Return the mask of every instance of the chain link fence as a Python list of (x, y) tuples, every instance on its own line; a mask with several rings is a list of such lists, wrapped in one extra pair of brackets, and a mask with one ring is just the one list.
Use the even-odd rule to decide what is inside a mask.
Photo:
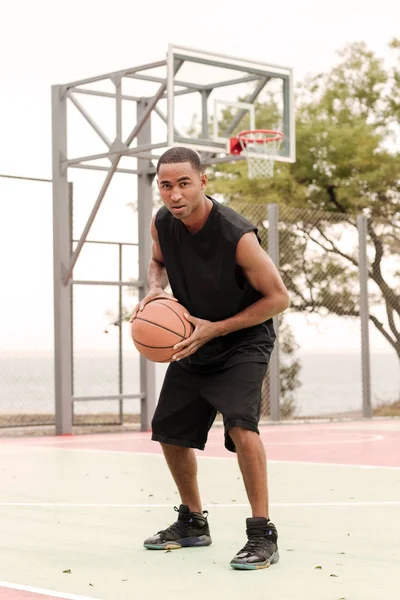
[[(140, 428), (141, 401), (128, 397), (140, 393), (139, 355), (132, 343), (129, 324), (124, 319), (126, 310), (135, 305), (138, 300), (137, 289), (129, 287), (128, 282), (138, 278), (138, 236), (137, 213), (133, 210), (130, 197), (126, 192), (135, 186), (131, 178), (116, 176), (105, 197), (93, 223), (88, 240), (84, 244), (73, 274), (72, 287), (72, 310), (73, 316), (72, 333), (72, 369), (73, 423), (75, 427), (108, 429), (112, 427)], [(75, 250), (104, 178), (104, 173), (74, 174), (74, 184), (70, 192), (72, 250)]]
[[(280, 419), (296, 419), (362, 416), (362, 354), (360, 328), (359, 238), (356, 218), (332, 213), (280, 207), (277, 231), (279, 242), (279, 269), (291, 297), (291, 307), (279, 319)], [(52, 223), (51, 183), (1, 179), (0, 186), (1, 251), (3, 256), (0, 325), (0, 428), (34, 426), (54, 432), (55, 409), (54, 390)], [(76, 427), (91, 425), (116, 426), (122, 422), (140, 427), (140, 401), (114, 397), (138, 393), (140, 384), (138, 355), (130, 340), (129, 325), (124, 319), (127, 309), (136, 303), (138, 297), (118, 282), (137, 278), (138, 245), (118, 242), (117, 232), (106, 241), (100, 228), (96, 235), (98, 243), (86, 244), (74, 274), (75, 283), (73, 289), (73, 396), (80, 399), (74, 402), (74, 422)], [(399, 416), (400, 298), (399, 270), (400, 225), (369, 219), (367, 226), (368, 284), (369, 296), (370, 380), (373, 414), (377, 416)], [(269, 249), (269, 206), (264, 204), (234, 202), (230, 205), (256, 225), (264, 248)], [(271, 419), (270, 370), (262, 391), (262, 414), (264, 419)], [(158, 390), (161, 386), (165, 368), (156, 371)], [(80, 226), (75, 217), (74, 240), (79, 236)], [(98, 285), (99, 280), (109, 281), (109, 285)], [(102, 219), (109, 219), (106, 210)]]
[[(0, 429), (3, 435), (18, 432), (55, 434), (54, 337), (52, 189), (51, 181), (29, 181), (0, 177), (0, 221), (2, 225), (1, 254), (5, 259), (2, 264), (2, 283), (0, 297)], [(91, 428), (106, 430), (121, 426), (138, 429), (140, 425), (140, 400), (118, 397), (137, 394), (140, 390), (139, 356), (130, 339), (129, 324), (124, 321), (125, 311), (137, 302), (137, 294), (119, 285), (120, 280), (137, 279), (138, 248), (136, 243), (114, 241), (121, 232), (121, 228), (108, 239), (104, 233), (109, 223), (110, 200), (97, 222), (98, 243), (86, 243), (74, 273), (75, 282), (72, 293), (73, 315), (73, 366), (72, 370), (73, 392), (74, 432), (87, 431)], [(73, 210), (73, 240), (78, 238), (90, 205), (90, 197), (86, 202), (78, 189), (77, 207)], [(117, 207), (113, 206), (112, 211), (124, 211), (124, 237), (134, 237), (137, 228), (125, 194)]]
[(374, 416), (400, 416), (400, 222), (395, 220), (391, 222), (377, 219), (369, 219), (367, 225), (367, 247), (369, 271), (369, 300), (370, 320), (369, 327), (373, 412)]
[[(279, 220), (276, 234), (279, 241), (279, 270), (291, 297), (291, 307), (279, 319), (279, 357), (280, 419), (355, 418), (363, 415), (361, 326), (360, 313), (359, 235), (356, 218), (341, 214), (284, 207), (279, 207)], [(373, 414), (391, 416), (399, 414), (399, 358), (400, 354), (399, 315), (399, 228), (392, 224), (368, 221), (368, 245), (370, 325), (370, 355), (363, 358), (371, 363), (370, 380)], [(257, 226), (263, 247), (268, 253), (270, 228), (267, 204), (233, 202), (230, 205)], [(270, 369), (263, 386), (262, 397), (262, 414), (264, 419), (271, 418)]]
[(52, 211), (51, 184), (45, 181), (25, 181), (16, 179), (0, 178), (0, 216), (1, 230), (0, 243), (1, 265), (0, 318), (0, 429), (21, 426), (30, 430), (32, 426), (53, 426), (55, 421), (53, 335), (52, 250)]

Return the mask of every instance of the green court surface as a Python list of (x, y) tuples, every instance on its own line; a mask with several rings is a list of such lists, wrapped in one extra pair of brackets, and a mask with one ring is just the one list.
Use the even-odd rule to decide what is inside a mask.
[[(200, 598), (298, 600), (398, 600), (400, 585), (400, 467), (362, 464), (356, 465), (273, 459), (269, 465), (271, 516), (279, 531), (280, 562), (268, 569), (247, 572), (231, 570), (228, 562), (245, 543), (245, 518), (250, 515), (242, 480), (234, 455), (211, 456), (199, 453), (199, 477), (204, 505), (208, 511), (213, 543), (210, 547), (169, 551), (149, 551), (142, 547), (143, 539), (176, 520), (173, 508), (179, 501), (172, 479), (155, 443), (153, 453), (135, 451), (135, 435), (148, 442), (148, 434), (113, 435), (48, 440), (3, 440), (0, 444), (1, 467), (0, 500), (1, 507), (0, 576), (0, 600), (42, 600), (39, 590), (61, 594), (50, 598), (89, 598), (104, 600)], [(275, 444), (292, 436), (288, 428), (274, 428)], [(379, 426), (379, 431), (400, 434), (399, 422)], [(360, 438), (360, 456), (365, 452), (369, 437)], [(212, 438), (216, 448), (221, 436), (217, 431)], [(301, 426), (292, 429), (293, 435), (301, 430)], [(303, 430), (306, 443), (308, 427)]]

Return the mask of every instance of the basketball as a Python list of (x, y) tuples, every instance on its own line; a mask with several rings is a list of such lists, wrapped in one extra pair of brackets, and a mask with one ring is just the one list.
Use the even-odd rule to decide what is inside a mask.
[(192, 334), (194, 328), (192, 324), (184, 318), (184, 313), (188, 312), (183, 306), (176, 302), (162, 298), (151, 301), (145, 305), (144, 309), (138, 313), (131, 326), (131, 332), (134, 345), (141, 354), (153, 362), (171, 362), (172, 357), (175, 353), (173, 346), (187, 338)]

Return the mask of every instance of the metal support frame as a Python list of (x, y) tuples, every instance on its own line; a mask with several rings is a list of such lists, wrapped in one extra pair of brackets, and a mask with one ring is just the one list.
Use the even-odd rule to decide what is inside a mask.
[[(113, 323), (119, 327), (118, 336), (118, 394), (114, 395), (100, 396), (89, 396), (79, 397), (75, 396), (73, 386), (74, 380), (72, 371), (72, 400), (73, 426), (75, 423), (74, 406), (76, 402), (103, 401), (117, 400), (119, 403), (119, 421), (114, 424), (122, 425), (124, 421), (123, 401), (130, 399), (142, 399), (146, 396), (142, 393), (132, 394), (124, 394), (123, 377), (123, 337), (122, 326), (123, 304), (122, 299), (124, 287), (137, 289), (144, 285), (140, 280), (122, 281), (123, 271), (123, 247), (138, 247), (139, 243), (119, 242), (96, 240), (87, 240), (86, 243), (93, 245), (105, 245), (118, 247), (118, 281), (96, 280), (71, 280), (71, 286), (83, 285), (88, 286), (114, 286), (118, 287), (118, 313), (117, 320)], [(79, 241), (72, 238), (72, 230), (71, 232), (71, 255), (72, 253), (72, 244)], [(79, 425), (88, 426), (94, 423), (86, 422)], [(109, 424), (96, 422), (95, 425)], [(73, 367), (73, 353), (72, 351), (71, 360)], [(71, 223), (72, 221), (72, 211), (71, 213)], [(72, 348), (73, 346), (73, 336), (72, 338)]]
[[(144, 159), (138, 159), (138, 166), (142, 173), (138, 178), (137, 188), (138, 208), (139, 248), (140, 248), (139, 259), (139, 279), (146, 283), (139, 289), (139, 298), (142, 299), (146, 294), (148, 290), (147, 281), (147, 271), (149, 262), (151, 257), (152, 243), (150, 232), (150, 225), (152, 217), (153, 202), (152, 201), (152, 186), (153, 176), (148, 173), (149, 161)], [(141, 391), (144, 395), (141, 405), (141, 430), (149, 430), (151, 426), (151, 419), (156, 406), (155, 373), (155, 364), (140, 355), (140, 387)], [(149, 119), (140, 131), (137, 142), (147, 144), (151, 139), (151, 123)], [(137, 118), (139, 122), (148, 111), (148, 103), (145, 99), (137, 103)]]
[(166, 60), (163, 60), (151, 63), (127, 69), (121, 70), (116, 72), (112, 72), (72, 82), (61, 86), (62, 92), (64, 93), (73, 88), (97, 82), (115, 78), (116, 77), (128, 77), (135, 73), (146, 70), (164, 66), (166, 65)]
[[(241, 71), (247, 73), (248, 78), (249, 69), (249, 64), (240, 64), (244, 61), (240, 59), (234, 59), (230, 56), (219, 54), (218, 57), (229, 59), (229, 62), (222, 60), (215, 60), (214, 56), (210, 53), (203, 52), (204, 56), (200, 57), (190, 53), (194, 51), (189, 48), (187, 49), (180, 47), (176, 47), (175, 58), (184, 61), (192, 62), (204, 65), (208, 65), (218, 67), (225, 69), (231, 69), (235, 71)], [(261, 68), (262, 63), (253, 60), (251, 69), (252, 75), (257, 75), (261, 77), (269, 76), (276, 77), (283, 75), (279, 72), (282, 69), (289, 70), (285, 67), (272, 68), (269, 70), (265, 68)], [(211, 58), (209, 59), (204, 58), (205, 54), (210, 54)], [(257, 64), (260, 64), (260, 69), (253, 67)]]
[(294, 141), (295, 135), (294, 136), (295, 128), (295, 112), (294, 108), (295, 106), (294, 89), (293, 72), (290, 81), (288, 77), (283, 78), (283, 121), (282, 126), (284, 135), (283, 146), (284, 151), (288, 152), (289, 150), (288, 145), (290, 140), (292, 140), (291, 157), (294, 162), (296, 158), (296, 149)]
[[(142, 147), (138, 144), (131, 148), (131, 144), (139, 131), (135, 129), (126, 141), (122, 142), (122, 100), (141, 102), (142, 96), (123, 94), (123, 82), (126, 78), (160, 84), (159, 92), (154, 95), (149, 105), (149, 114), (142, 116), (146, 121), (153, 109), (158, 112), (157, 101), (167, 98), (169, 106), (167, 118), (169, 135), (173, 130), (173, 97), (200, 92), (203, 98), (202, 115), (202, 141), (198, 139), (199, 151), (209, 153), (218, 152), (217, 148), (201, 147), (204, 141), (205, 146), (207, 110), (205, 100), (214, 89), (249, 82), (256, 82), (256, 87), (246, 100), (253, 103), (272, 76), (283, 80), (283, 95), (286, 108), (283, 126), (286, 136), (291, 137), (294, 130), (294, 120), (293, 111), (289, 111), (289, 102), (293, 102), (293, 86), (289, 82), (289, 72), (291, 77), (291, 70), (286, 67), (266, 65), (260, 62), (213, 54), (208, 52), (202, 52), (200, 57), (194, 49), (170, 45), (167, 59), (128, 69), (84, 79), (61, 86), (61, 97), (69, 99), (108, 148), (108, 151), (89, 156), (83, 156), (72, 158), (62, 157), (64, 168), (72, 167), (104, 170), (108, 167), (86, 164), (107, 157), (112, 163), (108, 174), (110, 179), (115, 171), (128, 172), (117, 168), (118, 161), (123, 156), (137, 157), (140, 153), (148, 149), (164, 148), (174, 143), (170, 137), (159, 144), (150, 144)], [(115, 99), (116, 138), (112, 143), (88, 112), (75, 97), (79, 94), (84, 94)], [(184, 61), (243, 72), (243, 76), (224, 81), (202, 84), (175, 79), (175, 75)], [(86, 88), (87, 84), (111, 80), (115, 87), (115, 93)], [(180, 135), (175, 130), (175, 142), (190, 145), (193, 140)], [(244, 114), (242, 110), (227, 128), (227, 133), (232, 132)], [(153, 73), (154, 69), (167, 67), (165, 77)], [(280, 156), (281, 161), (294, 161), (294, 154), (290, 157)], [(231, 161), (229, 153), (222, 161), (220, 156), (218, 162)], [(226, 152), (225, 144), (221, 144), (220, 152)], [(143, 124), (138, 122), (136, 127), (140, 129)], [(106, 180), (105, 189), (109, 186)], [(80, 249), (76, 249), (79, 255)]]
[[(73, 402), (79, 400), (72, 395), (72, 284), (119, 285), (119, 306), (121, 311), (122, 287), (129, 282), (90, 282), (73, 280), (73, 271), (105, 195), (115, 174), (122, 172), (138, 176), (139, 268), (139, 280), (129, 284), (137, 288), (141, 299), (146, 291), (146, 274), (151, 248), (149, 228), (152, 215), (152, 181), (155, 174), (155, 165), (150, 161), (159, 158), (155, 151), (170, 146), (167, 134), (165, 141), (152, 143), (150, 118), (153, 112), (167, 123), (169, 132), (173, 131), (173, 97), (200, 93), (202, 97), (202, 139), (197, 140), (206, 165), (242, 160), (240, 156), (232, 157), (223, 147), (221, 156), (215, 148), (207, 148), (208, 123), (207, 98), (215, 88), (255, 81), (256, 87), (247, 100), (253, 102), (271, 77), (287, 77), (287, 68), (281, 67), (266, 68), (260, 63), (233, 60), (229, 68), (222, 55), (217, 60), (207, 53), (201, 59), (194, 57), (190, 48), (180, 48), (174, 56), (170, 47), (167, 59), (69, 83), (52, 89), (53, 147), (54, 264), (55, 363), (56, 385), (56, 433), (70, 433), (72, 428)], [(70, 168), (105, 171), (105, 179), (80, 238), (72, 252), (68, 198), (68, 174)], [(100, 139), (99, 153), (89, 156), (69, 157), (67, 150), (67, 103), (72, 104)], [(236, 75), (227, 81), (199, 84), (174, 78), (185, 61), (227, 68), (243, 72), (243, 77)], [(110, 139), (90, 113), (77, 98), (80, 94), (113, 99), (114, 109), (115, 139)], [(139, 397), (142, 401), (142, 429), (148, 429), (155, 406), (155, 365), (141, 358), (141, 380)], [(151, 96), (127, 94), (124, 85), (125, 78), (153, 83), (159, 89)], [(127, 138), (122, 140), (123, 120), (123, 100), (137, 103), (137, 120)], [(114, 83), (114, 93), (94, 89), (93, 84), (106, 81)], [(118, 395), (121, 419), (123, 394), (122, 367), (120, 363)], [(119, 168), (121, 157), (131, 157), (137, 161), (133, 168)], [(164, 115), (158, 105), (159, 100), (168, 101), (168, 114)], [(240, 112), (228, 127), (231, 132), (241, 117)], [(277, 406), (273, 415), (279, 415), (279, 388), (276, 387)], [(154, 73), (154, 69), (165, 69), (165, 77)], [(190, 147), (190, 139), (177, 140)], [(103, 159), (109, 160), (110, 166), (97, 162)], [(291, 91), (284, 87), (285, 99)], [(175, 127), (175, 137), (181, 137)], [(123, 340), (119, 339), (120, 354)], [(202, 140), (206, 144), (202, 151)]]
[(64, 284), (63, 279), (66, 268), (70, 261), (71, 244), (70, 239), (70, 212), (69, 189), (66, 171), (62, 170), (60, 158), (67, 152), (67, 128), (66, 97), (62, 98), (61, 86), (53, 86), (52, 91), (52, 132), (53, 154), (53, 241), (54, 263), (53, 268), (54, 276), (54, 344), (55, 354), (54, 358), (55, 382), (56, 434), (67, 434), (72, 432), (72, 332), (71, 325), (72, 315), (71, 304), (72, 294), (70, 281)]
[[(123, 396), (123, 344), (122, 323), (123, 307), (122, 286), (119, 286), (118, 293), (118, 389), (119, 395)], [(123, 275), (123, 254), (122, 250), (123, 248), (122, 244), (118, 244), (118, 275), (119, 281), (122, 281)], [(119, 417), (120, 424), (123, 424), (124, 415), (123, 412), (123, 399), (120, 397), (119, 404)]]
[[(63, 280), (65, 286), (71, 277), (73, 269), (79, 256), (95, 218), (105, 196), (122, 155), (129, 153), (129, 151), (122, 150), (116, 152), (106, 176), (96, 201), (91, 212), (80, 239), (74, 252)], [(146, 109), (126, 140), (125, 145), (128, 150), (134, 138), (138, 136), (140, 132), (149, 118), (152, 111), (166, 88), (166, 84), (162, 84), (155, 96), (148, 101)], [(115, 141), (121, 141), (117, 139)]]
[[(279, 347), (279, 317), (274, 317), (273, 320), (276, 337), (274, 348), (270, 360), (270, 387), (269, 391), (270, 403), (270, 416), (272, 421), (280, 421), (280, 376)], [(270, 204), (268, 207), (268, 253), (277, 268), (279, 269), (279, 208), (277, 204)]]
[[(165, 143), (154, 144), (151, 140), (150, 117), (159, 100), (166, 97), (166, 79), (137, 74), (141, 71), (166, 66), (166, 60), (142, 66), (53, 87), (53, 194), (54, 216), (54, 284), (56, 410), (56, 433), (61, 434), (71, 433), (73, 422), (73, 404), (77, 401), (111, 398), (88, 397), (78, 398), (73, 395), (72, 285), (119, 285), (119, 322), (122, 317), (122, 287), (128, 285), (138, 288), (143, 298), (147, 267), (150, 255), (151, 243), (149, 231), (152, 211), (152, 179), (156, 171), (150, 160), (155, 158), (154, 149), (165, 147)], [(141, 276), (137, 282), (122, 282), (121, 259), (119, 263), (119, 282), (72, 280), (73, 271), (100, 207), (114, 175), (119, 172), (138, 175), (139, 203), (139, 263)], [(106, 171), (106, 177), (81, 235), (72, 252), (71, 216), (68, 201), (68, 168)], [(67, 151), (67, 102), (71, 102), (106, 146), (108, 151), (78, 158), (69, 158)], [(118, 393), (115, 397), (120, 403), (120, 423), (123, 419), (123, 398), (139, 398), (142, 402), (142, 428), (148, 429), (155, 405), (155, 365), (141, 358), (141, 382), (139, 394), (127, 395), (123, 393), (122, 348), (122, 332), (120, 327), (119, 342), (119, 378)], [(87, 94), (102, 97), (109, 97), (115, 99), (115, 140), (110, 140), (99, 125), (77, 98), (77, 94)], [(122, 94), (122, 79), (128, 77), (152, 81), (160, 84), (157, 92), (150, 98)], [(130, 100), (138, 103), (137, 121), (126, 140), (122, 141), (122, 100)], [(87, 89), (85, 85), (110, 79), (115, 85), (115, 94)], [(122, 156), (134, 156), (137, 160), (138, 169), (117, 168)], [(109, 167), (91, 162), (105, 157), (112, 163)], [(182, 63), (178, 61), (175, 70), (175, 74)], [(130, 147), (134, 140), (138, 140), (136, 147)]]
[(368, 224), (366, 215), (359, 215), (357, 218), (357, 224), (359, 239), (359, 271), (360, 293), (361, 340), (362, 378), (362, 396), (363, 400), (362, 404), (363, 408), (362, 410), (364, 418), (372, 418), (371, 387), (370, 353), (369, 334), (369, 308), (368, 285), (369, 274), (368, 269), (367, 242), (367, 234)]
[(201, 135), (203, 138), (207, 138), (209, 134), (208, 130), (209, 124), (209, 119), (207, 103), (208, 98), (211, 92), (211, 90), (202, 90), (201, 92), (202, 104), (202, 128)]

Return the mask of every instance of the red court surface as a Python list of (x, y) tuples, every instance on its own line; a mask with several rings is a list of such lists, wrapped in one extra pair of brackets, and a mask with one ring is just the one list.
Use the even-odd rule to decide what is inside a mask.
[(15, 590), (7, 588), (0, 587), (0, 599), (3, 600), (56, 600), (57, 597), (28, 592), (27, 591)]
[(2, 587), (0, 587), (0, 599), (9, 600), (59, 600), (60, 597), (44, 595), (40, 594), (23, 591), (10, 589)]
[(25, 590), (9, 587), (13, 584), (7, 584), (6, 588), (4, 582), (0, 582), (0, 600), (97, 600), (92, 598), (68, 594), (64, 595), (57, 592), (51, 592), (46, 590), (30, 591), (28, 587)]
[[(305, 463), (322, 463), (379, 467), (400, 467), (400, 420), (383, 420), (381, 421), (367, 421), (313, 424), (266, 425), (260, 428), (261, 436), (266, 448), (269, 460)], [(98, 452), (115, 452), (147, 454), (160, 454), (161, 450), (159, 444), (151, 440), (151, 434), (147, 432), (48, 437), (44, 438), (26, 438), (2, 439), (2, 443), (40, 446)], [(198, 451), (198, 455), (213, 458), (234, 458), (235, 456), (223, 447), (223, 428), (216, 426), (211, 430), (205, 452)]]

